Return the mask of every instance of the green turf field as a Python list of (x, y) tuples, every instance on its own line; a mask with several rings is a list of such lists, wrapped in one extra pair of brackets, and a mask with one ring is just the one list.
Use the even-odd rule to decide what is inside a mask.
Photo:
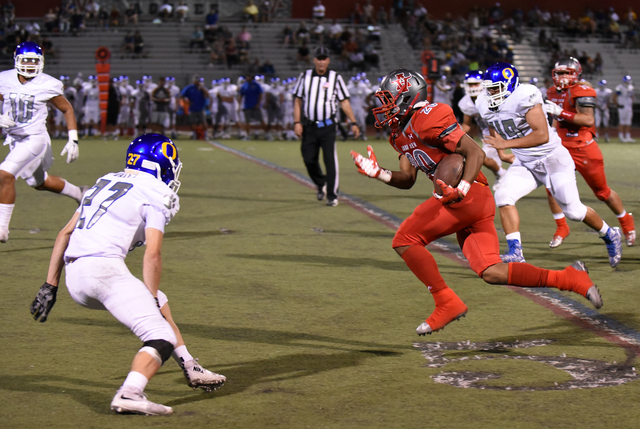
[[(141, 343), (106, 312), (86, 310), (73, 302), (63, 286), (47, 323), (34, 323), (27, 309), (45, 277), (54, 237), (72, 215), (76, 204), (68, 198), (33, 191), (20, 179), (9, 241), (0, 246), (2, 272), (0, 331), (0, 428), (137, 428), (141, 427), (304, 428), (636, 428), (640, 417), (640, 386), (635, 369), (638, 359), (634, 347), (624, 347), (580, 321), (584, 312), (565, 317), (505, 287), (487, 285), (445, 250), (433, 253), (447, 282), (470, 307), (466, 318), (427, 338), (416, 336), (415, 329), (434, 309), (431, 296), (390, 247), (394, 230), (342, 201), (337, 208), (316, 201), (315, 191), (282, 173), (202, 141), (178, 140), (182, 168), (181, 209), (164, 236), (162, 285), (190, 351), (207, 368), (229, 377), (225, 387), (211, 394), (190, 390), (172, 358), (148, 384), (149, 399), (174, 407), (171, 417), (118, 416), (109, 410), (110, 403)], [(600, 312), (625, 332), (627, 343), (638, 344), (640, 248), (625, 248), (619, 269), (611, 270), (602, 241), (582, 224), (571, 223), (572, 233), (558, 250), (547, 247), (556, 227), (541, 189), (519, 202), (526, 261), (558, 270), (579, 258), (585, 261), (606, 302)], [(423, 175), (411, 191), (397, 190), (358, 174), (348, 153), (352, 149), (365, 153), (367, 143), (372, 143), (382, 167), (397, 168), (397, 155), (385, 141), (338, 143), (342, 191), (401, 219), (431, 193), (432, 183)], [(123, 169), (127, 141), (95, 140), (82, 140), (79, 160), (67, 166), (59, 155), (50, 172), (78, 184), (92, 184), (102, 174)], [(638, 159), (640, 144), (602, 143), (610, 186), (620, 194), (628, 211), (639, 213)], [(223, 141), (224, 146), (304, 175), (298, 142)], [(578, 178), (584, 202), (597, 210), (611, 225), (618, 225), (614, 216)], [(133, 273), (141, 275), (142, 249), (127, 257)], [(589, 308), (586, 299), (574, 294), (557, 294), (561, 298)], [(60, 153), (65, 141), (54, 141), (54, 154)]]

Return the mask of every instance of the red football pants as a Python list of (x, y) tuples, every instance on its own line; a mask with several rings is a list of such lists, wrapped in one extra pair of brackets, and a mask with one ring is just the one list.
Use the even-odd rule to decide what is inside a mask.
[(462, 202), (447, 206), (442, 204), (434, 197), (430, 198), (418, 206), (414, 211), (400, 226), (394, 237), (392, 244), (392, 248), (417, 245), (424, 246), (437, 239), (455, 233), (463, 253), (468, 260), (472, 270), (480, 276), (489, 267), (501, 262), (499, 251), (499, 241), (494, 224), (495, 210), (495, 203), (489, 187), (475, 182)]
[(612, 190), (608, 187), (605, 174), (603, 156), (599, 147), (595, 141), (587, 145), (577, 148), (568, 148), (576, 166), (576, 170), (581, 174), (598, 199), (605, 202), (609, 197)]

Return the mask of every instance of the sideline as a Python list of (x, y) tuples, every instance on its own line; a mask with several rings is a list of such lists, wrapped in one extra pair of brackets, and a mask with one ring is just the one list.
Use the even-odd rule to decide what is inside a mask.
[[(628, 350), (640, 357), (640, 332), (626, 326), (620, 322), (566, 296), (554, 289), (546, 288), (527, 288), (504, 285), (509, 289), (539, 304), (583, 329), (595, 333), (610, 342)], [(338, 199), (343, 203), (368, 216), (374, 220), (394, 230), (398, 228), (402, 219), (375, 206), (359, 198), (342, 192)], [(224, 145), (216, 141), (206, 141), (212, 146), (219, 149), (280, 173), (306, 187), (316, 190), (315, 184), (305, 175)], [(445, 240), (439, 239), (429, 244), (427, 248), (467, 268), (470, 266), (458, 246)]]

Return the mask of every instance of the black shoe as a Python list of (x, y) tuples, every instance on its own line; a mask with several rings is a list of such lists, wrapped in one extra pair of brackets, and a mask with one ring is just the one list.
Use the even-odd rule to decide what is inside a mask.
[(335, 199), (331, 199), (327, 200), (326, 206), (331, 206), (333, 207), (338, 206), (338, 200), (337, 198)]
[(319, 188), (317, 192), (317, 199), (318, 201), (322, 201), (325, 198), (326, 194), (326, 184), (321, 187), (323, 188)]

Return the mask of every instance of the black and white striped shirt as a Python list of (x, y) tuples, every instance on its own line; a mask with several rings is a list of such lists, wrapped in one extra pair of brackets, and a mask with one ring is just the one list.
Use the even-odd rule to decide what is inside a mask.
[(332, 70), (327, 71), (324, 75), (318, 75), (314, 69), (310, 69), (300, 74), (293, 92), (294, 96), (303, 99), (302, 116), (310, 121), (323, 121), (327, 119), (334, 119), (338, 108), (338, 101), (342, 101), (349, 98), (349, 93), (342, 77)]

